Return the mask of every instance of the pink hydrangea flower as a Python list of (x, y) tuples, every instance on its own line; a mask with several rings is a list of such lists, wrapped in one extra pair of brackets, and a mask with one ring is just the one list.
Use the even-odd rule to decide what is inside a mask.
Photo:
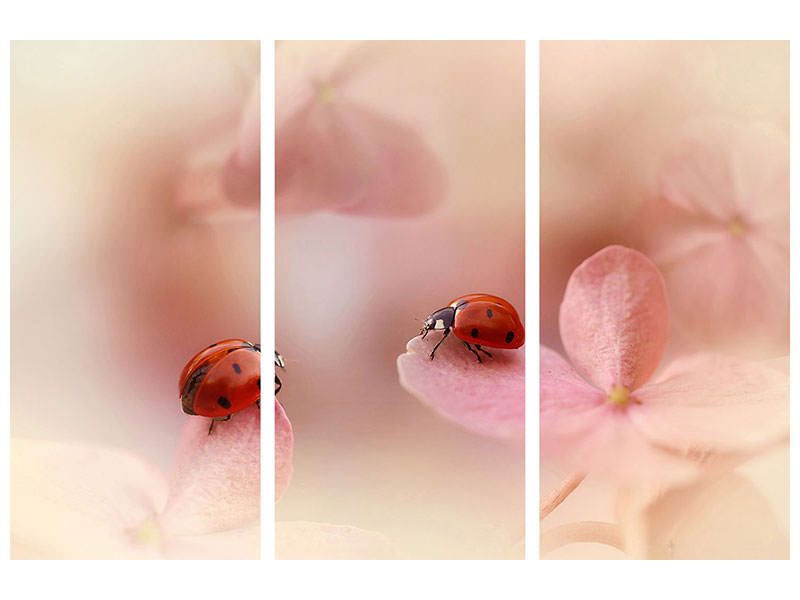
[[(375, 216), (413, 216), (427, 213), (444, 200), (445, 174), (441, 161), (426, 141), (423, 133), (412, 123), (404, 122), (392, 114), (390, 92), (384, 106), (375, 109), (359, 101), (352, 90), (354, 80), (365, 77), (365, 66), (380, 53), (380, 45), (368, 44), (342, 58), (334, 65), (298, 66), (292, 61), (279, 61), (277, 77), (281, 81), (280, 90), (290, 90), (279, 95), (276, 101), (275, 181), (276, 211), (283, 213), (323, 211)], [(277, 49), (290, 57), (294, 42)]]
[(562, 461), (576, 471), (601, 475), (625, 483), (661, 483), (687, 481), (701, 474), (703, 468), (725, 456), (753, 452), (788, 435), (788, 377), (763, 365), (735, 358), (703, 354), (679, 357), (654, 377), (667, 341), (669, 314), (663, 278), (653, 263), (639, 251), (613, 245), (596, 253), (577, 268), (569, 280), (560, 312), (560, 333), (572, 365), (550, 348), (541, 346), (540, 399), (541, 454)]
[(216, 425), (212, 435), (208, 435), (208, 418), (188, 417), (170, 477), (166, 477), (160, 470), (142, 458), (124, 450), (76, 442), (13, 440), (11, 454), (11, 557), (16, 558), (47, 559), (120, 559), (143, 558), (255, 559), (259, 557), (260, 481), (260, 412), (255, 405), (237, 413), (230, 421)]
[(418, 336), (407, 342), (407, 351), (398, 357), (397, 366), (401, 385), (441, 416), (473, 432), (487, 436), (522, 440), (524, 436), (524, 415), (525, 351), (524, 347), (514, 350), (490, 348), (494, 358), (485, 360), (479, 364), (472, 353), (468, 352), (457, 339), (447, 340), (437, 351), (435, 360), (430, 360), (429, 354), (436, 341), (430, 337), (424, 340)]
[(752, 356), (772, 356), (786, 353), (788, 348), (789, 284), (789, 138), (784, 132), (762, 123), (745, 124), (712, 121), (694, 125), (663, 164), (659, 176), (659, 199), (647, 211), (655, 224), (643, 246), (664, 274), (675, 325), (694, 342)]

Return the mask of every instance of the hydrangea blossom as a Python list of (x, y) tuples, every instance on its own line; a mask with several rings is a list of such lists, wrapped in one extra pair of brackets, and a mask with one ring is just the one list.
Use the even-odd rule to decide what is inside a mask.
[(654, 223), (643, 245), (664, 275), (676, 327), (690, 339), (707, 347), (723, 348), (752, 356), (773, 356), (786, 353), (788, 346), (789, 290), (789, 138), (781, 131), (763, 123), (742, 124), (723, 121), (709, 121), (693, 125), (660, 167), (658, 200), (648, 207), (648, 214)]
[(705, 354), (680, 356), (654, 376), (667, 341), (669, 313), (663, 279), (654, 264), (639, 251), (613, 245), (596, 253), (577, 268), (569, 280), (560, 312), (560, 332), (570, 363), (553, 350), (541, 346), (541, 381), (540, 420), (542, 453), (585, 473), (595, 473), (623, 483), (664, 483), (688, 481), (702, 474), (702, 470), (730, 455), (746, 455), (788, 436), (788, 378), (782, 373), (758, 363), (730, 357)]

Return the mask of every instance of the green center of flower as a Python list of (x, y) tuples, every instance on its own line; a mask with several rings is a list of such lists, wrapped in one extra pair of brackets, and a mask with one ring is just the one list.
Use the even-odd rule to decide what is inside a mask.
[(630, 399), (630, 392), (625, 386), (614, 385), (611, 392), (607, 397), (606, 402), (620, 406), (626, 406)]
[(729, 229), (732, 234), (736, 236), (743, 236), (746, 230), (744, 225), (740, 219), (736, 218), (729, 223)]

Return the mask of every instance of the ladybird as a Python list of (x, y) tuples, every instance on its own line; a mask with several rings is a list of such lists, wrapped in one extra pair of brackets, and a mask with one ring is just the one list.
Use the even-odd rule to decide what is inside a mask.
[[(274, 363), (276, 367), (280, 367), (281, 369), (285, 369), (285, 363), (283, 358), (279, 352), (275, 349), (275, 358)], [(275, 386), (276, 384), (275, 392), (276, 396), (282, 387), (282, 383), (277, 374), (275, 376)]]
[(228, 339), (213, 344), (202, 350), (189, 360), (179, 377), (179, 390), (183, 411), (188, 414), (204, 416), (213, 418), (208, 431), (211, 435), (215, 421), (228, 421), (231, 415), (255, 403), (260, 406), (260, 364), (261, 350), (260, 346), (241, 339)]
[(482, 346), (511, 349), (518, 348), (524, 344), (525, 331), (517, 312), (509, 302), (499, 297), (487, 294), (469, 294), (455, 299), (449, 305), (434, 312), (426, 318), (420, 334), (424, 339), (431, 330), (443, 330), (443, 336), (430, 353), (430, 359), (434, 358), (435, 351), (448, 335), (452, 331), (477, 358), (482, 363), (479, 351), (492, 358), (492, 354), (483, 349)]

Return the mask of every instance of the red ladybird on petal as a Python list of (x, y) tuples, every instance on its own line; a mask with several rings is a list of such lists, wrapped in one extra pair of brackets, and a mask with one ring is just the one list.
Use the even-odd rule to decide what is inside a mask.
[(211, 345), (199, 352), (187, 362), (179, 378), (179, 390), (183, 411), (188, 414), (211, 417), (210, 434), (215, 421), (229, 420), (232, 414), (260, 401), (260, 346), (241, 339), (228, 339)]
[(449, 305), (434, 312), (427, 317), (420, 333), (424, 340), (430, 330), (443, 330), (443, 336), (430, 353), (430, 359), (434, 358), (435, 351), (448, 335), (452, 331), (477, 358), (481, 362), (480, 352), (492, 357), (483, 347), (515, 349), (523, 345), (525, 336), (524, 328), (516, 310), (509, 302), (497, 296), (481, 293), (462, 296), (452, 301)]

